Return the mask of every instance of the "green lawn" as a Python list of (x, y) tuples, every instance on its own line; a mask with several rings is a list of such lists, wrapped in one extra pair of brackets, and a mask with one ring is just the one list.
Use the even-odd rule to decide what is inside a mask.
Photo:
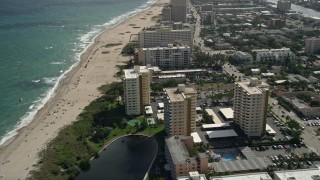
[(114, 138), (128, 134), (140, 134), (153, 135), (164, 130), (163, 125), (154, 125), (147, 127), (143, 116), (135, 118), (140, 122), (140, 126), (133, 126), (127, 125), (128, 120), (125, 114), (125, 109), (123, 103), (115, 100), (123, 93), (122, 85), (121, 81), (99, 88), (106, 94), (90, 103), (77, 118), (78, 120), (71, 124), (64, 127), (52, 141), (48, 143), (47, 148), (40, 153), (40, 158), (35, 170), (31, 171), (31, 176), (27, 179), (73, 179), (83, 170), (90, 168), (90, 159), (98, 154), (104, 146)]

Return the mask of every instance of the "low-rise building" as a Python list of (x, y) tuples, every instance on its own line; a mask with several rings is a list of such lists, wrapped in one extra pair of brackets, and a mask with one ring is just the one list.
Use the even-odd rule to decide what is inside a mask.
[(224, 118), (229, 121), (233, 120), (234, 116), (234, 112), (232, 108), (221, 108), (219, 109)]
[(206, 176), (204, 175), (206, 174), (199, 174), (199, 172), (197, 171), (191, 171), (193, 172), (189, 172), (189, 176), (182, 176), (177, 178), (177, 180), (207, 180)]
[(295, 110), (297, 114), (301, 116), (312, 117), (320, 117), (320, 107), (318, 106), (310, 106), (311, 101), (310, 103), (304, 101), (301, 99), (299, 99), (300, 96), (307, 97), (305, 96), (311, 97), (313, 102), (319, 104), (320, 104), (320, 96), (310, 91), (299, 91), (297, 92), (280, 92), (279, 95), (281, 100), (289, 105)]
[(260, 74), (260, 72), (261, 72), (259, 68), (254, 68), (256, 69), (251, 69), (251, 74), (256, 75)]
[(208, 156), (204, 153), (198, 153), (197, 156), (193, 157), (190, 156), (189, 151), (194, 147), (193, 138), (192, 136), (172, 136), (166, 139), (165, 140), (166, 144), (165, 153), (167, 162), (169, 165), (171, 173), (172, 179), (175, 179), (180, 176), (185, 176), (189, 175), (189, 172), (196, 171), (197, 171), (204, 174), (207, 173), (208, 167)]
[(275, 62), (276, 61), (285, 62), (286, 60), (290, 61), (294, 59), (295, 57), (294, 53), (288, 48), (282, 48), (280, 49), (256, 49), (252, 50), (256, 55), (255, 60), (258, 62), (266, 62), (271, 61)]
[(277, 171), (274, 172), (274, 180), (319, 180), (320, 178), (320, 166), (318, 165), (317, 164), (316, 168), (300, 169), (293, 170)]
[(184, 83), (187, 79), (186, 80), (186, 75), (184, 74), (177, 74), (173, 75), (159, 75), (153, 76), (153, 82), (156, 83), (163, 84), (171, 80), (173, 80), (178, 83)]
[(266, 172), (261, 172), (257, 173), (249, 173), (233, 175), (222, 176), (214, 177), (210, 178), (210, 180), (272, 180), (271, 176)]
[(229, 43), (215, 43), (214, 46), (215, 49), (220, 50), (225, 50), (233, 48), (231, 47), (233, 46)]
[(238, 51), (233, 54), (233, 59), (237, 61), (239, 63), (244, 63), (244, 64), (248, 63), (252, 63), (253, 59), (253, 56), (250, 54), (246, 52)]

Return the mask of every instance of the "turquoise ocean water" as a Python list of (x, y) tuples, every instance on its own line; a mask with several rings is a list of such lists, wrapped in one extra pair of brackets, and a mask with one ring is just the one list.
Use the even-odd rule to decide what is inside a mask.
[[(30, 122), (36, 113), (51, 96), (57, 83), (64, 73), (68, 71), (70, 67), (79, 61), (80, 54), (84, 51), (87, 46), (91, 44), (93, 38), (105, 29), (114, 25), (148, 7), (156, 1), (154, 0), (1, 0), (0, 3), (0, 106), (0, 146), (8, 139), (16, 134), (18, 129), (24, 126)], [(24, 101), (19, 102), (20, 98)]]

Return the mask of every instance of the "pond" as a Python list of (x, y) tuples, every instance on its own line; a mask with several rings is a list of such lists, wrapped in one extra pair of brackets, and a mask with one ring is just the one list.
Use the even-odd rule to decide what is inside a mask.
[(148, 170), (148, 169), (151, 164), (153, 159), (157, 152), (158, 147), (157, 143), (155, 139), (151, 137), (142, 136), (138, 135), (128, 136), (122, 137), (116, 140), (108, 146), (101, 152), (99, 158), (92, 160), (90, 169), (88, 171), (80, 173), (80, 175), (75, 179), (79, 180), (96, 179), (94, 180), (105, 179), (112, 179), (123, 180), (121, 179), (139, 180), (143, 179)]

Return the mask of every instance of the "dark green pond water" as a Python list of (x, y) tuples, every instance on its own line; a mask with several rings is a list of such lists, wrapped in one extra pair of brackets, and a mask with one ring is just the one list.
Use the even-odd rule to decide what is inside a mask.
[(104, 150), (100, 153), (100, 157), (91, 161), (91, 165), (90, 170), (81, 173), (76, 179), (79, 180), (85, 180), (92, 179), (97, 180), (101, 179), (112, 180), (142, 180), (144, 177), (157, 151), (157, 143), (155, 139), (148, 137), (135, 135), (133, 136), (128, 136), (120, 138), (115, 141), (111, 144)]

